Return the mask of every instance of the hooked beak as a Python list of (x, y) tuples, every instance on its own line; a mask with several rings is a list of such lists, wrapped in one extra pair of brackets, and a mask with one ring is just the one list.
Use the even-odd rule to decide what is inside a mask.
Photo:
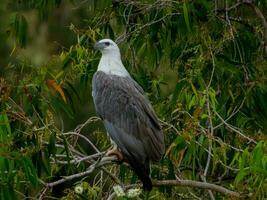
[(99, 50), (104, 49), (105, 45), (104, 43), (97, 42), (94, 46), (94, 47), (95, 50)]

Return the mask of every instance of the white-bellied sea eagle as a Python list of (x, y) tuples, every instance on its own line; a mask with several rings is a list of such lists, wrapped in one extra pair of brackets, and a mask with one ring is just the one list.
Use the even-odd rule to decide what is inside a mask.
[(92, 84), (92, 94), (96, 110), (96, 111), (103, 121), (105, 127), (108, 134), (116, 147), (108, 154), (116, 154), (118, 158), (128, 163), (132, 168), (142, 182), (144, 189), (150, 191), (152, 188), (152, 183), (149, 176), (150, 172), (150, 161), (155, 162), (160, 160), (165, 151), (164, 138), (161, 127), (154, 111), (149, 101), (140, 85), (132, 78), (122, 63), (121, 58), (120, 51), (116, 43), (109, 39), (103, 39), (95, 44), (95, 48), (101, 51), (102, 55), (96, 72), (93, 77)]

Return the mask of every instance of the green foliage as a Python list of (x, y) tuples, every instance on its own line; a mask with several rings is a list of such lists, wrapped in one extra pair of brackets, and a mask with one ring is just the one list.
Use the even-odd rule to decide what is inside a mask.
[[(36, 169), (33, 164), (31, 159), (25, 155), (21, 152), (14, 150), (13, 144), (13, 138), (10, 125), (8, 118), (6, 114), (0, 114), (0, 145), (1, 143), (0, 150), (0, 181), (1, 189), (0, 191), (1, 199), (17, 199), (16, 190), (20, 190), (22, 189), (26, 191), (35, 189), (38, 185), (38, 177), (36, 171)], [(31, 186), (31, 188), (28, 187)]]
[(27, 22), (24, 16), (20, 14), (17, 13), (15, 16), (14, 20), (11, 25), (11, 32), (15, 39), (17, 39), (17, 43), (21, 46), (19, 47), (24, 47), (26, 46), (28, 26)]
[[(95, 115), (91, 95), (91, 79), (97, 67), (100, 55), (93, 50), (93, 45), (97, 40), (108, 37), (118, 41), (121, 50), (123, 62), (133, 77), (144, 89), (162, 122), (166, 145), (166, 153), (159, 164), (153, 165), (151, 175), (155, 179), (189, 179), (203, 181), (203, 176), (208, 182), (218, 184), (241, 193), (242, 198), (263, 199), (267, 197), (267, 147), (266, 136), (267, 120), (266, 47), (266, 28), (259, 13), (266, 19), (267, 5), (264, 0), (258, 0), (253, 3), (242, 4), (237, 1), (209, 1), (205, 0), (189, 1), (109, 1), (102, 0), (88, 1), (23, 1), (12, 1), (4, 0), (0, 7), (4, 14), (0, 16), (3, 27), (0, 37), (8, 33), (0, 49), (5, 58), (1, 59), (0, 100), (0, 199), (38, 198), (44, 194), (64, 199), (105, 199), (112, 190), (115, 181), (100, 170), (83, 179), (74, 180), (56, 187), (44, 189), (43, 182), (52, 182), (69, 175), (85, 171), (90, 163), (73, 164), (73, 150), (70, 145), (75, 144), (78, 151), (84, 155), (90, 155), (95, 150), (79, 139), (63, 133), (72, 130), (77, 131), (91, 140), (98, 149), (105, 150), (110, 146), (101, 123), (90, 121), (82, 131), (78, 125)], [(191, 188), (169, 187), (161, 187), (146, 195), (149, 199), (179, 199), (200, 197), (207, 200), (209, 194), (205, 191)], [(115, 168), (113, 164), (106, 169), (126, 184), (137, 183), (137, 177), (124, 165)], [(58, 155), (65, 157), (64, 164), (55, 161)], [(215, 199), (227, 199), (223, 194), (214, 193)], [(77, 186), (82, 188), (82, 194), (76, 191)]]
[(94, 200), (98, 199), (98, 195), (101, 190), (102, 189), (96, 186), (91, 187), (87, 182), (82, 182), (75, 186), (74, 190), (69, 190), (71, 189), (66, 190), (67, 194), (68, 195), (61, 198), (63, 200), (83, 199), (90, 199)]

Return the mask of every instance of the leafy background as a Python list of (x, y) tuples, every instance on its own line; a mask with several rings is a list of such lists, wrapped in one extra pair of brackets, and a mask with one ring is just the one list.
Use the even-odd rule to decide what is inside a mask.
[[(266, 20), (267, 4), (265, 0), (250, 0), (236, 1), (220, 0), (210, 1), (206, 0), (186, 1), (160, 0), (156, 1), (100, 0), (83, 1), (73, 0), (66, 1), (56, 0), (2, 0), (0, 6), (0, 59), (0, 199), (107, 199), (113, 192), (112, 186), (119, 180), (126, 185), (136, 183), (137, 179), (125, 165), (107, 165), (105, 173), (101, 167), (85, 178), (74, 179), (49, 188), (43, 184), (58, 180), (63, 176), (67, 176), (85, 171), (90, 164), (82, 161), (78, 163), (72, 163), (74, 149), (84, 156), (94, 154), (95, 149), (83, 138), (72, 133), (83, 135), (94, 144), (99, 151), (105, 151), (110, 145), (101, 122), (95, 116), (91, 95), (91, 80), (101, 55), (93, 50), (93, 46), (96, 41), (103, 38), (110, 38), (118, 42), (121, 50), (123, 62), (135, 80), (143, 87), (152, 103), (161, 121), (165, 137), (166, 153), (159, 164), (152, 166), (152, 179), (163, 180), (188, 179), (217, 184), (237, 192), (245, 199), (267, 199), (267, 144), (266, 140), (267, 116), (267, 58), (267, 24)], [(166, 187), (155, 188), (150, 194), (142, 194), (137, 198), (158, 199), (232, 199), (223, 194), (189, 187)], [(75, 189), (78, 184), (85, 191), (79, 195)], [(109, 173), (115, 175), (115, 180)]]

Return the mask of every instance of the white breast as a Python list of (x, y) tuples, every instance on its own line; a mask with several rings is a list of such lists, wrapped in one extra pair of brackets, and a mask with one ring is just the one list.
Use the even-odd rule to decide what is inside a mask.
[(120, 55), (108, 54), (103, 54), (99, 63), (98, 68), (98, 69), (96, 70), (105, 72), (107, 74), (116, 75), (125, 77), (130, 75), (123, 65), (121, 60)]

